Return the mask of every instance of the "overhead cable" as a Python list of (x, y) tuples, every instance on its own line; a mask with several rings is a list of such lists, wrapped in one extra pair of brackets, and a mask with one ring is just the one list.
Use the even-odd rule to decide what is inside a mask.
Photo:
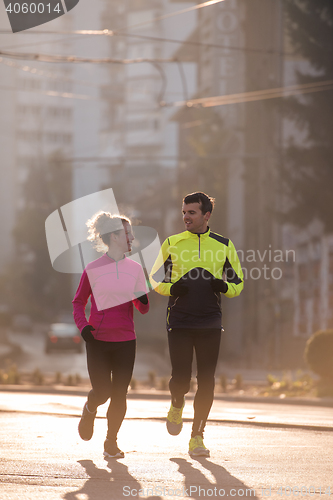
[[(246, 47), (239, 47), (189, 40), (183, 40), (161, 37), (129, 33), (122, 32), (121, 30), (112, 31), (112, 30), (105, 29), (103, 30), (85, 30), (63, 31), (29, 31), (20, 33), (20, 35), (61, 35), (61, 36), (69, 34), (74, 35), (85, 35), (82, 37), (97, 36), (107, 36), (111, 37), (115, 36), (131, 38), (136, 38), (151, 41), (172, 43), (186, 45), (208, 48), (213, 48), (225, 50), (246, 52), (253, 53), (262, 53), (294, 56), (295, 52), (285, 52), (278, 49), (273, 49), (265, 48), (265, 49)], [(56, 43), (57, 41), (54, 40), (50, 42), (36, 42), (23, 45), (27, 46), (43, 44)], [(0, 34), (12, 33), (8, 30), (0, 30)], [(68, 40), (73, 40), (73, 38), (67, 39), (58, 40), (58, 43), (61, 43)], [(10, 47), (5, 47), (6, 51), (9, 48), (15, 48), (15, 46)]]
[[(26, 72), (30, 73), (34, 75), (42, 76), (49, 79), (55, 79), (53, 80), (68, 82), (84, 86), (101, 89), (106, 88), (118, 88), (120, 85), (100, 84), (83, 80), (80, 80), (69, 77), (65, 75), (49, 71), (37, 69), (37, 68), (25, 65), (19, 64), (16, 62), (0, 57), (0, 63), (13, 68)], [(134, 89), (136, 90), (127, 91), (127, 95), (132, 94), (151, 95), (151, 92), (140, 89)], [(164, 90), (161, 98), (158, 99), (158, 104), (163, 98)], [(167, 82), (163, 82), (163, 89)]]
[(209, 97), (166, 103), (159, 103), (163, 107), (180, 107), (184, 106), (191, 107), (209, 107), (240, 103), (285, 97), (294, 95), (333, 90), (333, 80), (284, 87), (234, 94)]
[(133, 25), (116, 30), (115, 32), (119, 32), (119, 31), (141, 27), (159, 21), (163, 20), (176, 16), (189, 12), (220, 3), (225, 0), (210, 0), (203, 3), (174, 12), (160, 16), (156, 18), (149, 20)]
[(88, 58), (73, 56), (56, 55), (52, 55), (32, 53), (22, 53), (2, 51), (0, 49), (0, 56), (15, 59), (26, 60), (30, 60), (51, 63), (87, 63), (102, 64), (107, 63), (122, 64), (147, 63), (158, 63), (162, 62), (166, 63), (175, 61), (175, 59), (169, 58), (168, 59), (158, 58), (149, 59), (149, 58), (126, 59), (104, 58)]
[(67, 93), (54, 91), (50, 90), (50, 91), (34, 89), (21, 89), (15, 88), (8, 86), (1, 86), (0, 84), (0, 90), (4, 90), (16, 92), (18, 91), (23, 92), (30, 92), (39, 93), (47, 96), (56, 97), (66, 98), (70, 99), (91, 100), (97, 100), (93, 97), (88, 95), (83, 95), (71, 93)]

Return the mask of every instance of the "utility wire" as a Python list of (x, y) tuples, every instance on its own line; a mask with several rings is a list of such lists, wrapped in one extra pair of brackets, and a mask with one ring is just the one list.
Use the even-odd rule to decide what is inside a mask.
[[(103, 34), (112, 35), (120, 32), (125, 30), (132, 29), (148, 25), (166, 19), (173, 17), (192, 11), (196, 10), (213, 5), (219, 3), (223, 2), (225, 0), (210, 0), (203, 3), (190, 7), (177, 11), (154, 18), (137, 24), (120, 28), (114, 31), (106, 30), (101, 31), (99, 30), (78, 30), (74, 31), (50, 32), (49, 31), (45, 32), (41, 31), (35, 32), (28, 32), (23, 34), (36, 34), (34, 33), (43, 34), (48, 33), (59, 34), (84, 34), (99, 35)], [(11, 30), (0, 30), (0, 34), (12, 34)]]
[[(139, 156), (135, 155), (128, 155), (113, 157), (103, 157), (99, 156), (83, 157), (73, 157), (56, 159), (55, 161), (59, 163), (83, 163), (98, 162), (105, 163), (105, 165), (100, 165), (101, 168), (107, 168), (109, 167), (108, 163), (113, 162), (117, 163), (129, 161), (136, 161), (141, 162), (162, 160), (169, 161), (191, 161), (196, 159), (195, 156), (163, 155), (148, 155)], [(260, 153), (222, 153), (218, 155), (208, 155), (204, 158), (215, 160), (223, 158), (234, 158), (235, 156), (243, 157), (258, 158), (260, 157), (275, 158), (275, 155), (263, 155)]]
[[(105, 29), (106, 30), (86, 30), (64, 31), (30, 31), (20, 33), (20, 35), (45, 35), (49, 34), (58, 35), (64, 35), (68, 34), (77, 35), (84, 35), (83, 38), (91, 36), (109, 36), (135, 38), (153, 41), (171, 43), (201, 47), (244, 52), (255, 53), (274, 54), (290, 56), (295, 56), (295, 52), (286, 52), (276, 49), (266, 49), (243, 47), (238, 47), (226, 45), (215, 44), (189, 40), (182, 40), (160, 37), (127, 33)], [(52, 42), (37, 42), (25, 45), (25, 46), (38, 44), (51, 43), (57, 43), (54, 39)], [(0, 34), (11, 34), (11, 31), (7, 30), (0, 30)], [(58, 41), (61, 43), (66, 40), (72, 40), (67, 38)], [(2, 49), (16, 48), (13, 46), (11, 47), (5, 47)]]
[(182, 63), (181, 61), (177, 61), (179, 71), (181, 79), (183, 90), (184, 99), (187, 101), (188, 101), (188, 89), (186, 77), (183, 67)]
[(136, 28), (144, 26), (163, 20), (176, 16), (192, 11), (196, 10), (213, 5), (219, 3), (220, 3), (225, 0), (209, 0), (209, 1), (178, 11), (163, 15), (153, 19), (127, 27), (121, 28), (115, 31), (115, 33), (117, 33), (124, 30)]
[(152, 62), (152, 65), (158, 70), (162, 80), (162, 83), (161, 88), (159, 94), (157, 98), (157, 104), (159, 105), (163, 101), (167, 86), (167, 78), (164, 70), (162, 66), (156, 62)]
[[(38, 69), (37, 68), (25, 65), (24, 66), (15, 62), (10, 60), (4, 59), (0, 57), (0, 64), (2, 64), (22, 71), (32, 73), (30, 74), (46, 77), (44, 78), (53, 79), (59, 81), (63, 81), (85, 86), (101, 89), (108, 88), (115, 88), (124, 87), (119, 84), (118, 85), (102, 84), (80, 80), (68, 77), (64, 75)], [(127, 92), (127, 95), (137, 94), (144, 95), (151, 94), (151, 92), (142, 90), (137, 90), (133, 91), (133, 90)], [(166, 81), (164, 81), (163, 90), (166, 85)], [(160, 71), (162, 68), (158, 65)], [(160, 102), (161, 98), (157, 101)]]
[[(160, 107), (181, 107), (185, 106), (190, 108), (193, 107), (211, 107), (223, 105), (257, 101), (291, 96), (294, 95), (303, 94), (333, 90), (333, 80), (297, 85), (242, 93), (209, 97), (165, 103), (162, 99), (159, 103)], [(49, 96), (80, 99), (87, 100), (97, 100), (93, 96), (83, 95), (69, 93), (64, 93), (53, 91), (45, 91), (33, 89), (14, 89), (11, 87), (0, 86), (1, 90), (9, 90), (30, 91), (44, 94)], [(163, 90), (165, 83), (163, 80)]]
[(161, 107), (183, 107), (181, 106), (194, 107), (199, 106), (206, 107), (210, 107), (223, 105), (240, 103), (270, 99), (308, 93), (319, 92), (329, 90), (333, 90), (333, 80), (325, 81), (277, 88), (258, 91), (247, 92), (243, 93), (194, 99), (187, 101), (182, 101), (167, 103), (161, 103)]
[[(81, 85), (88, 86), (95, 88), (100, 88), (104, 86), (92, 82), (88, 82), (83, 80), (76, 80), (65, 75), (55, 73), (48, 71), (42, 70), (32, 67), (25, 65), (24, 66), (17, 63), (0, 57), (0, 63), (7, 66), (26, 72), (28, 72), (34, 75), (43, 76), (46, 78), (64, 81), (72, 83), (76, 83)], [(105, 84), (104, 87), (109, 86)]]
[[(22, 44), (19, 44), (2, 47), (2, 50), (15, 49), (29, 46), (42, 45), (46, 44), (49, 45), (57, 43), (59, 44), (68, 42), (69, 41), (73, 41), (75, 38), (75, 33), (68, 33), (72, 36), (60, 39), (48, 41), (41, 41)], [(29, 31), (27, 32), (23, 32), (16, 34), (16, 36), (28, 34), (34, 34), (36, 35), (41, 34), (46, 35), (44, 34), (49, 34), (49, 32), (44, 32), (42, 33), (38, 31)], [(64, 33), (58, 32), (60, 33), (54, 32), (52, 34), (64, 36)], [(88, 38), (89, 35), (85, 35), (87, 36), (83, 36), (80, 40), (81, 42), (81, 39)], [(12, 32), (8, 30), (8, 34), (12, 34)], [(0, 34), (2, 33), (0, 29)]]
[(171, 58), (167, 59), (160, 58), (152, 59), (145, 58), (129, 59), (101, 58), (93, 59), (95, 58), (86, 58), (74, 56), (50, 55), (45, 54), (29, 53), (22, 53), (2, 51), (0, 49), (0, 56), (14, 59), (27, 60), (31, 60), (50, 63), (88, 63), (101, 64), (108, 63), (120, 64), (147, 63), (164, 63), (173, 62), (176, 60)]
[(188, 45), (207, 48), (215, 48), (225, 50), (259, 53), (275, 54), (284, 55), (288, 55), (292, 56), (296, 54), (290, 52), (284, 52), (280, 50), (270, 49), (260, 49), (245, 47), (236, 47), (228, 45), (224, 45), (208, 43), (191, 40), (180, 40), (161, 37), (156, 37), (147, 35), (143, 35), (127, 33), (123, 33), (113, 32), (113, 36), (120, 37), (125, 37), (142, 39), (160, 42), (174, 43), (177, 44)]
[(53, 91), (46, 91), (34, 89), (20, 89), (7, 86), (0, 86), (0, 90), (4, 90), (16, 92), (18, 91), (23, 92), (31, 92), (38, 93), (49, 96), (54, 97), (59, 97), (72, 99), (89, 100), (97, 100), (93, 97), (88, 95), (83, 95), (71, 93), (65, 93)]

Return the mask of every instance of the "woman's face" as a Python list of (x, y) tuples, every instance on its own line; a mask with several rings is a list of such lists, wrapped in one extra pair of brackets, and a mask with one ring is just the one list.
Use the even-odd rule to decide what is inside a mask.
[(118, 235), (118, 242), (119, 246), (124, 253), (126, 252), (130, 252), (132, 249), (132, 243), (135, 238), (133, 233), (131, 224), (124, 221), (123, 225), (125, 230), (121, 230), (119, 234)]

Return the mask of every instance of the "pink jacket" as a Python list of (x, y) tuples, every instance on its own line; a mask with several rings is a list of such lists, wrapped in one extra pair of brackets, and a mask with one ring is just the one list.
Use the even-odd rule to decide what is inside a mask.
[[(147, 293), (146, 280), (141, 265), (126, 257), (119, 261), (115, 261), (105, 254), (103, 256), (87, 265), (83, 273), (73, 301), (73, 313), (75, 322), (80, 332), (88, 323), (96, 329), (92, 333), (97, 340), (115, 342), (132, 340), (136, 338), (133, 317), (133, 304), (143, 315), (149, 311), (149, 302), (145, 306), (135, 297), (135, 293), (140, 292)], [(89, 320), (86, 319), (85, 310), (89, 297), (91, 297), (91, 310)]]

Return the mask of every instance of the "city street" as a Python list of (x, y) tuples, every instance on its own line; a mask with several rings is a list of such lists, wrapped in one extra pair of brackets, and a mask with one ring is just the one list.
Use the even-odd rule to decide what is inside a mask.
[[(117, 500), (126, 499), (173, 500), (180, 499), (333, 500), (333, 28), (333, 0), (55, 0), (0, 0), (0, 211), (2, 215), (0, 255), (0, 500)], [(96, 416), (93, 437), (86, 443), (77, 432), (83, 408), (88, 421)], [(107, 431), (126, 456), (107, 460), (103, 454)], [(200, 447), (201, 432), (211, 456), (192, 458), (188, 452), (196, 403), (191, 448)], [(169, 435), (165, 421), (170, 407), (170, 427), (180, 425), (180, 411), (169, 405), (184, 402), (180, 435)], [(97, 402), (113, 397), (108, 429), (108, 401), (94, 412)], [(91, 436), (84, 422), (80, 427), (81, 436)], [(127, 411), (124, 419), (124, 396), (127, 389)], [(216, 395), (209, 409), (213, 387)]]
[[(176, 437), (168, 436), (163, 419), (168, 408), (168, 401), (160, 399), (129, 399), (127, 416), (119, 434), (119, 445), (125, 452), (125, 459), (105, 461), (102, 453), (106, 429), (106, 404), (99, 409), (91, 442), (83, 442), (76, 433), (79, 417), (85, 398), (81, 396), (11, 392), (1, 392), (1, 423), (0, 434), (2, 454), (1, 481), (1, 500), (32, 500), (48, 499), (102, 500), (139, 497), (153, 499), (190, 498), (194, 499), (250, 496), (259, 498), (314, 497), (329, 498), (333, 493), (331, 466), (331, 451), (333, 447), (333, 433), (327, 430), (332, 409), (306, 406), (239, 403), (215, 401), (211, 416), (213, 420), (208, 424), (204, 441), (211, 451), (211, 458), (192, 460), (187, 453), (193, 402), (188, 399), (185, 410), (185, 421), (182, 433)], [(261, 426), (255, 426), (255, 420), (260, 420)], [(298, 428), (289, 427), (298, 422)]]

